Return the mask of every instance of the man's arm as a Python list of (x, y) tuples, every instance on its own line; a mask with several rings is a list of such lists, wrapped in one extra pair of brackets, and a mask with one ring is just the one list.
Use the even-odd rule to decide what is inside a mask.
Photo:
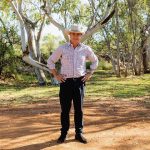
[(50, 71), (57, 80), (61, 82), (61, 81), (64, 82), (65, 80), (62, 75), (60, 75), (57, 71), (55, 67), (55, 63), (59, 60), (62, 54), (62, 50), (59, 46), (52, 54), (48, 59), (47, 61), (47, 65), (50, 70)]
[(93, 74), (96, 69), (97, 69), (99, 61), (98, 58), (90, 47), (88, 49), (88, 56), (87, 56), (91, 63), (92, 62), (91, 66), (90, 64), (90, 70), (92, 74)]
[(87, 57), (90, 62), (92, 62), (92, 64), (90, 66), (90, 72), (89, 70), (85, 76), (82, 81), (84, 81), (89, 80), (94, 72), (98, 66), (99, 61), (98, 58), (90, 47), (88, 47), (87, 52)]

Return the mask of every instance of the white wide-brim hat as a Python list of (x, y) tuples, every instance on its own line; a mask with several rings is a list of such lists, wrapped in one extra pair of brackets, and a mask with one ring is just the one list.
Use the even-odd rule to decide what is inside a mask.
[(70, 26), (72, 27), (70, 29), (66, 29), (65, 31), (67, 34), (72, 33), (81, 33), (83, 35), (85, 33), (83, 27), (83, 26), (75, 24)]

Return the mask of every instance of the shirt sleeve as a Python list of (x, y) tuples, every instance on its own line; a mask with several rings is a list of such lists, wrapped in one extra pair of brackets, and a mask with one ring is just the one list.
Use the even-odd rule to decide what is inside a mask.
[(52, 56), (51, 54), (47, 61), (47, 65), (49, 69), (55, 69), (55, 64), (60, 58), (62, 54), (62, 50), (60, 46), (52, 53)]
[(90, 69), (95, 70), (98, 66), (99, 62), (98, 58), (90, 47), (88, 47), (87, 50), (88, 54), (87, 52), (87, 59), (93, 63), (90, 65)]

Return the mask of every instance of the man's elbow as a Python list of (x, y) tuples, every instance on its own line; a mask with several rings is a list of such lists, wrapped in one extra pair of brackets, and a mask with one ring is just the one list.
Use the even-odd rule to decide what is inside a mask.
[(96, 62), (98, 61), (94, 62), (90, 65), (90, 69), (92, 70), (96, 70), (98, 67), (98, 62)]
[(96, 58), (94, 62), (93, 61), (90, 67), (92, 67), (90, 68), (94, 70), (98, 68), (99, 62), (98, 58)]
[(51, 70), (55, 69), (55, 63), (50, 59), (48, 59), (47, 62), (47, 67)]

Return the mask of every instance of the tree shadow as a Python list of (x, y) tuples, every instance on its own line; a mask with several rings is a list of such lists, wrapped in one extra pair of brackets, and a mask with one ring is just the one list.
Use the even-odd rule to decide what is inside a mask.
[[(87, 112), (92, 112), (91, 114), (89, 113), (85, 114), (85, 117), (89, 118), (85, 120), (85, 125), (86, 127), (91, 126), (96, 126), (98, 127), (97, 130), (93, 131), (94, 130), (86, 132), (88, 133), (101, 132), (106, 130), (110, 130), (114, 128), (118, 128), (119, 127), (124, 126), (131, 123), (140, 123), (145, 122), (150, 123), (150, 103), (148, 104), (144, 102), (144, 98), (142, 102), (132, 101), (119, 101), (114, 100), (106, 101), (101, 101), (100, 103), (94, 104), (94, 102), (90, 103), (91, 104), (86, 103), (85, 106)], [(94, 118), (95, 116), (95, 120), (90, 118)]]
[[(15, 147), (15, 150), (25, 150), (23, 149), (33, 150), (42, 149), (48, 147), (52, 147), (57, 145), (56, 140), (53, 139), (53, 136), (56, 137), (60, 131), (60, 109), (59, 102), (54, 100), (49, 103), (28, 105), (17, 107), (9, 107), (11, 108), (4, 107), (0, 109), (0, 140), (7, 140), (8, 146), (22, 142), (22, 146)], [(143, 123), (143, 121), (149, 123), (150, 121), (150, 107), (149, 102), (126, 101), (112, 100), (93, 100), (89, 101), (84, 101), (84, 116), (85, 120), (84, 121), (85, 133), (90, 134), (99, 133), (103, 131), (110, 130), (133, 123)], [(45, 138), (49, 138), (51, 136), (52, 138), (48, 141), (38, 143), (30, 144), (30, 140), (33, 140)], [(30, 136), (32, 138), (21, 140), (19, 139)], [(72, 139), (70, 139), (65, 142), (69, 143), (75, 141)], [(73, 120), (73, 112), (71, 109), (71, 117)], [(29, 145), (24, 145), (24, 143), (28, 142), (29, 141)], [(71, 128), (75, 127), (71, 125)]]
[(116, 145), (115, 143), (115, 146), (104, 146), (103, 149), (110, 150), (110, 149), (113, 150), (121, 150), (119, 149), (124, 150), (128, 150), (137, 149), (148, 150), (150, 146), (150, 139), (146, 139), (142, 140), (142, 138), (139, 143), (135, 140), (130, 141), (132, 140), (127, 141), (129, 142), (125, 141), (127, 142), (122, 141), (118, 141)]

